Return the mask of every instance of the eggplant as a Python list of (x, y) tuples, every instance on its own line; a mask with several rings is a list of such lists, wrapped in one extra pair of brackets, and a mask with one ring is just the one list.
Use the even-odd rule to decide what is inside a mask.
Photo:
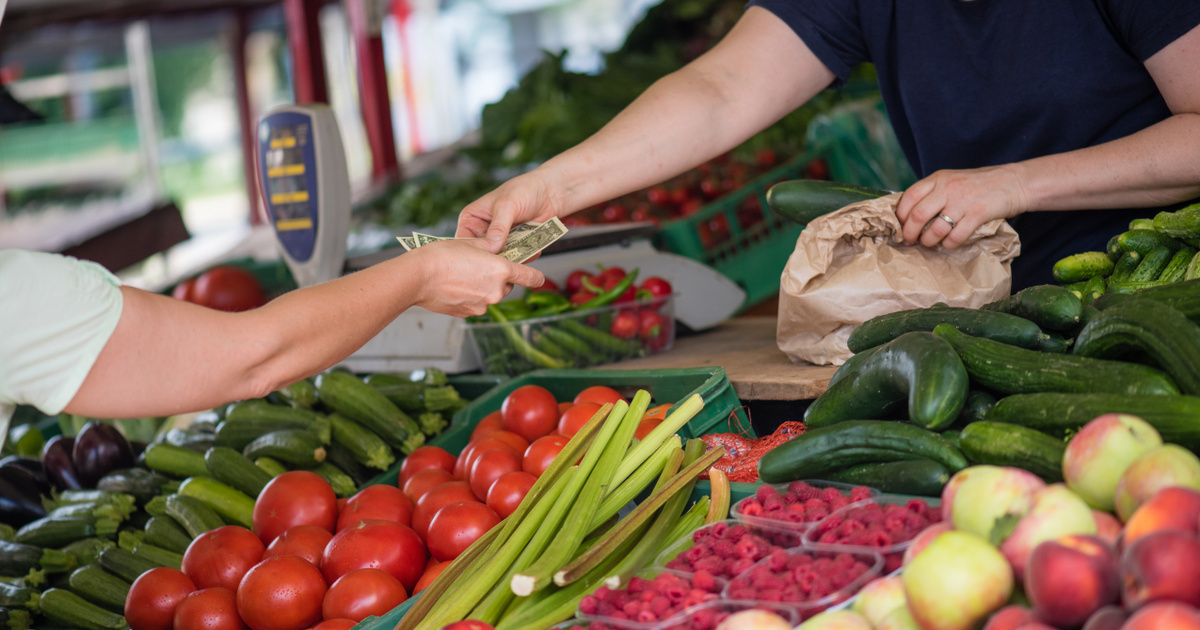
[(134, 456), (130, 445), (124, 436), (112, 425), (97, 421), (89, 421), (76, 436), (72, 452), (72, 460), (80, 481), (86, 488), (93, 488), (100, 479), (113, 470), (132, 467), (134, 463)]
[(52, 487), (40, 460), (32, 458), (15, 455), (0, 458), (0, 468), (9, 467), (16, 467), (31, 473), (38, 486), (39, 493), (48, 496), (51, 494)]
[(19, 527), (45, 516), (46, 510), (42, 503), (42, 497), (33, 474), (22, 468), (14, 466), (0, 468), (0, 521), (15, 527)]
[(75, 438), (59, 435), (52, 437), (45, 445), (42, 452), (41, 461), (47, 477), (58, 490), (79, 489), (84, 488), (73, 465), (72, 454)]

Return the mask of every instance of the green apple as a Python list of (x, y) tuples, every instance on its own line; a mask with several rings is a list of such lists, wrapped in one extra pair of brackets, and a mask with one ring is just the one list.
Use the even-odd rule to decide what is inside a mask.
[(1114, 503), (1117, 516), (1124, 522), (1128, 520), (1142, 503), (1146, 502), (1160, 490), (1167, 487), (1176, 486), (1200, 490), (1200, 458), (1181, 446), (1174, 444), (1166, 444), (1146, 451), (1129, 465), (1119, 479), (1114, 494)]
[(1095, 534), (1097, 525), (1092, 511), (1085, 501), (1063, 484), (1052, 484), (1035, 493), (1031, 509), (1017, 524), (1012, 533), (1000, 544), (1000, 551), (1009, 560), (1018, 581), (1023, 581), (1029, 555), (1039, 543), (1071, 534)]
[(835, 611), (828, 611), (817, 614), (798, 626), (795, 630), (872, 630), (872, 625), (865, 617), (849, 609), (842, 609)]
[(905, 607), (906, 603), (902, 579), (898, 575), (894, 575), (875, 579), (868, 583), (859, 591), (850, 608), (864, 617), (874, 626), (878, 626), (894, 609)]
[(998, 550), (982, 537), (960, 531), (950, 531), (937, 536), (923, 552), (916, 556), (904, 570), (902, 576), (909, 611), (923, 630), (969, 630), (1007, 603), (1013, 591), (1014, 579), (1010, 564)]
[(1112, 511), (1114, 507), (1114, 495), (1118, 481), (1128, 466), (1143, 453), (1164, 443), (1156, 428), (1137, 416), (1119, 413), (1108, 413), (1097, 417), (1088, 423), (1070, 439), (1064, 453), (1062, 466), (1065, 483), (1095, 510)]
[(965, 481), (958, 485), (953, 497), (952, 522), (955, 529), (972, 534), (999, 545), (1020, 519), (1031, 509), (1034, 494), (1047, 485), (1039, 478), (1030, 472), (1014, 467), (987, 467), (977, 471), (971, 466), (958, 474), (967, 473)]

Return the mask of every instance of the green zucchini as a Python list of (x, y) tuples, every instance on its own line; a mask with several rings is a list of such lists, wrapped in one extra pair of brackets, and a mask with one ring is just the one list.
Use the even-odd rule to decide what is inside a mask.
[(27, 586), (21, 586), (10, 584), (0, 583), (0, 607), (7, 608), (23, 608), (37, 613), (40, 600), (40, 591), (34, 588)]
[(167, 516), (153, 516), (144, 528), (146, 542), (158, 547), (182, 554), (190, 544), (192, 539), (184, 529), (173, 519)]
[(243, 455), (252, 460), (262, 457), (270, 457), (285, 463), (304, 468), (316, 467), (325, 457), (325, 450), (318, 438), (304, 430), (278, 430), (260, 436), (247, 445), (243, 451)]
[(315, 386), (311, 380), (307, 379), (302, 379), (275, 392), (276, 395), (292, 407), (303, 409), (309, 409), (318, 402), (318, 399)]
[[(330, 440), (329, 425), (323, 414), (307, 409), (271, 404), (263, 400), (252, 400), (235, 403), (228, 411), (224, 422), (218, 425), (217, 436), (217, 444), (241, 449), (254, 437), (274, 430), (289, 429), (306, 430), (312, 433), (325, 444)], [(257, 434), (250, 428), (257, 427)], [(225, 436), (221, 436), (223, 424)], [(246, 422), (249, 426), (241, 426)]]
[(1025, 426), (1002, 422), (982, 421), (966, 426), (961, 433), (960, 448), (970, 462), (977, 465), (1015, 466), (1036, 474), (1048, 483), (1062, 482), (1062, 461), (1066, 446), (1065, 441)]
[(142, 541), (135, 545), (131, 551), (137, 556), (164, 566), (176, 569), (181, 569), (182, 559), (182, 554), (153, 545)]
[(967, 395), (968, 376), (951, 344), (928, 332), (910, 332), (897, 337), (860, 365), (857, 371), (834, 384), (809, 406), (803, 418), (808, 429), (824, 427), (846, 420), (889, 417), (907, 401), (908, 418), (915, 424), (930, 429), (940, 429), (950, 424), (957, 418)]
[(915, 459), (890, 462), (866, 463), (832, 472), (824, 476), (825, 480), (868, 486), (886, 493), (919, 496), (940, 497), (943, 489), (951, 474), (942, 463), (927, 459)]
[(137, 555), (132, 552), (117, 546), (101, 550), (98, 560), (101, 567), (113, 574), (131, 583), (135, 581), (141, 574), (152, 569), (165, 566)]
[[(1132, 299), (1105, 309), (1088, 324), (1076, 339), (1073, 351), (1077, 356), (1107, 359), (1117, 359), (1131, 354), (1148, 357), (1170, 375), (1183, 394), (1200, 395), (1200, 326), (1190, 321), (1184, 313), (1166, 304), (1154, 300)], [(1111, 393), (1133, 393), (1115, 391)]]
[(179, 490), (179, 496), (195, 498), (213, 510), (227, 522), (248, 528), (252, 528), (252, 517), (254, 505), (254, 499), (242, 492), (210, 477), (193, 477), (184, 481)]
[(1037, 348), (1046, 335), (1037, 324), (1025, 318), (1001, 312), (957, 307), (941, 307), (899, 311), (871, 318), (852, 331), (847, 341), (848, 350), (856, 353), (888, 342), (905, 333), (916, 331), (931, 332), (938, 324), (950, 324), (969, 334), (980, 336), (1028, 348)]
[(80, 539), (98, 536), (103, 537), (113, 537), (119, 528), (119, 521), (106, 517), (98, 518), (92, 515), (77, 515), (79, 516), (57, 517), (48, 516), (28, 523), (20, 528), (15, 535), (13, 542), (42, 547), (58, 548)]
[(1145, 282), (1157, 280), (1162, 272), (1169, 263), (1175, 251), (1165, 246), (1160, 246), (1147, 253), (1142, 261), (1129, 277), (1129, 282)]
[(168, 481), (167, 477), (145, 468), (134, 467), (112, 471), (100, 479), (97, 483), (97, 489), (123, 493), (134, 496), (138, 505), (143, 505), (155, 496), (161, 493), (163, 487)]
[(1098, 275), (1107, 276), (1113, 271), (1114, 263), (1105, 252), (1084, 252), (1068, 256), (1056, 262), (1052, 269), (1053, 279), (1063, 285), (1086, 280)]
[(340, 498), (352, 496), (357, 490), (356, 484), (352, 478), (340, 469), (328, 462), (323, 462), (319, 465), (311, 470), (319, 475), (327, 481), (333, 489), (336, 496)]
[(1127, 252), (1135, 251), (1144, 258), (1157, 247), (1166, 247), (1173, 252), (1180, 248), (1185, 244), (1157, 230), (1135, 229), (1125, 232), (1118, 236), (1118, 242), (1121, 248)]
[(198, 452), (194, 450), (165, 443), (155, 443), (148, 446), (144, 453), (145, 464), (148, 468), (172, 477), (183, 478), (208, 474), (204, 459), (203, 452)]
[(77, 558), (68, 552), (56, 549), (10, 541), (0, 541), (0, 575), (7, 576), (22, 576), (39, 569), (49, 573), (59, 573), (73, 570), (77, 565)]
[(366, 466), (356, 459), (352, 452), (339, 442), (333, 441), (327, 448), (326, 458), (325, 462), (335, 466), (351, 478), (357, 487), (363, 486), (377, 475)]
[(317, 376), (316, 383), (318, 394), (323, 404), (340, 414), (363, 425), (378, 435), (391, 446), (407, 454), (424, 444), (424, 436), (416, 422), (376, 389), (351, 375), (338, 372), (329, 372)]
[(990, 392), (978, 389), (970, 389), (958, 419), (959, 424), (967, 424), (983, 420), (990, 409), (997, 402), (997, 398)]
[(166, 514), (179, 523), (193, 539), (206, 532), (225, 525), (224, 521), (218, 513), (197, 498), (180, 494), (173, 494), (166, 497)]
[(1079, 297), (1063, 287), (1052, 285), (1039, 285), (1026, 288), (1007, 298), (983, 305), (980, 309), (1006, 313), (1030, 320), (1043, 329), (1060, 331), (1067, 330), (1078, 324), (1083, 305)]
[(1175, 238), (1200, 238), (1200, 204), (1194, 204), (1185, 208), (1172, 212), (1165, 211), (1157, 213), (1153, 220), (1154, 229)]
[(76, 594), (89, 601), (105, 608), (119, 613), (123, 612), (125, 603), (131, 584), (127, 581), (110, 573), (97, 564), (90, 564), (78, 568), (69, 575), (68, 582), (69, 589)]
[(166, 497), (170, 495), (160, 495), (147, 502), (143, 509), (148, 514), (152, 516), (163, 516), (167, 514), (166, 505)]
[(69, 590), (60, 588), (50, 588), (41, 594), (40, 608), (43, 614), (51, 621), (64, 627), (86, 630), (124, 630), (127, 626), (125, 619), (122, 615), (112, 612), (85, 600)]
[(847, 183), (821, 180), (797, 179), (776, 183), (767, 190), (766, 199), (770, 209), (781, 216), (802, 225), (806, 225), (817, 218), (853, 203), (857, 203), (888, 195), (890, 192)]
[(939, 463), (952, 473), (966, 467), (968, 463), (963, 454), (941, 435), (907, 423), (865, 420), (842, 422), (831, 426), (810, 429), (765, 453), (758, 463), (759, 476), (765, 483), (779, 483), (802, 479), (822, 478), (824, 474), (861, 464), (918, 459), (929, 459)]
[(333, 442), (346, 448), (363, 465), (380, 470), (387, 470), (396, 459), (386, 442), (371, 430), (350, 419), (335, 413), (330, 415), (333, 434)]
[[(114, 542), (108, 539), (92, 537), (75, 541), (63, 547), (61, 551), (75, 557), (79, 565), (90, 564), (97, 562), (100, 551), (108, 547), (114, 546)], [(0, 574), (7, 574), (1, 570)]]
[(1044, 392), (1103, 392), (1137, 394), (1178, 394), (1179, 390), (1167, 375), (1152, 367), (1119, 361), (1033, 351), (965, 334), (948, 324), (935, 328), (935, 334), (949, 342), (958, 354), (972, 381), (997, 393), (1010, 394)]
[(29, 611), (24, 609), (0, 607), (0, 627), (10, 630), (27, 630), (33, 626), (33, 614)]
[(205, 461), (209, 472), (212, 477), (246, 494), (252, 498), (256, 498), (265, 486), (273, 477), (254, 464), (255, 463), (240, 452), (231, 448), (221, 446), (217, 446), (208, 450), (205, 455)]
[(1154, 427), (1161, 435), (1164, 442), (1175, 443), (1194, 451), (1200, 451), (1200, 427), (1195, 420), (1200, 417), (1200, 397), (1183, 395), (1178, 396), (1129, 395), (1097, 393), (1079, 394), (1038, 393), (1008, 396), (1000, 399), (987, 415), (987, 420), (1021, 425), (1058, 437), (1066, 437), (1098, 416), (1108, 413), (1125, 413), (1138, 416)]
[(1176, 252), (1163, 270), (1158, 279), (1165, 282), (1177, 282), (1184, 279), (1189, 265), (1198, 250), (1189, 246), (1185, 246)]
[(254, 460), (255, 465), (271, 476), (273, 478), (286, 472), (288, 472), (288, 468), (281, 462), (275, 459), (268, 457), (259, 457)]
[(422, 394), (426, 386), (422, 383), (409, 380), (406, 375), (402, 375), (390, 373), (374, 373), (363, 378), (364, 382), (381, 392), (394, 404), (402, 410), (411, 413), (422, 411), (425, 407)]

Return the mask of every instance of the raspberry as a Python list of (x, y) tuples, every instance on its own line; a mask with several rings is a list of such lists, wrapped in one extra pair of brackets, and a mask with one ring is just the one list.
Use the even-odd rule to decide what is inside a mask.
[(784, 522), (796, 524), (801, 524), (806, 522), (803, 512), (794, 512), (790, 511), (785, 513), (782, 519)]
[(787, 587), (785, 580), (773, 573), (768, 571), (754, 577), (752, 583), (759, 591), (770, 589), (778, 590)]
[(696, 535), (701, 537), (705, 536), (718, 539), (723, 537), (730, 527), (729, 524), (723, 521), (718, 521), (707, 528), (697, 531)]
[(878, 548), (883, 548), (891, 546), (893, 543), (891, 536), (884, 532), (876, 532), (873, 536), (870, 542), (870, 545)]
[(754, 498), (746, 498), (739, 506), (739, 513), (748, 516), (761, 516), (764, 512), (762, 504)]
[(923, 515), (928, 512), (928, 504), (924, 501), (920, 499), (911, 499), (906, 502), (905, 507), (908, 510), (914, 513)]
[(800, 567), (793, 570), (792, 574), (795, 584), (802, 591), (807, 594), (811, 594), (815, 584), (819, 576), (818, 573), (806, 567)]
[(834, 487), (830, 487), (824, 489), (821, 493), (821, 497), (828, 503), (833, 501), (834, 499), (842, 496), (840, 491)]
[(760, 590), (757, 599), (761, 601), (766, 601), (777, 602), (782, 601), (782, 589), (771, 588), (770, 589)]
[(772, 498), (779, 499), (779, 492), (772, 486), (768, 485), (763, 485), (758, 488), (755, 495), (759, 502), (765, 503), (768, 498)]
[(799, 496), (803, 496), (804, 494), (813, 490), (812, 486), (803, 481), (793, 481), (788, 485), (787, 492)]
[(599, 601), (607, 601), (611, 598), (612, 592), (608, 587), (600, 587), (593, 593), (593, 597), (594, 597)]
[(856, 486), (851, 491), (849, 496), (850, 500), (855, 502), (865, 500), (871, 498), (872, 492), (870, 488), (866, 486)]
[(823, 507), (807, 508), (805, 515), (805, 521), (810, 523), (819, 521), (829, 516), (829, 511), (826, 507), (822, 506)]
[(728, 540), (722, 540), (715, 544), (712, 550), (712, 554), (720, 558), (727, 559), (733, 559), (738, 557), (738, 552), (736, 544), (732, 541)]
[(653, 612), (648, 610), (638, 612), (636, 616), (631, 616), (632, 618), (641, 623), (652, 623), (659, 620), (659, 616)]
[(833, 560), (833, 566), (835, 570), (844, 571), (854, 566), (855, 560), (853, 556), (845, 553), (842, 553), (835, 556)]
[(621, 620), (629, 620), (629, 617), (625, 613), (620, 611), (617, 611), (608, 616), (614, 619)]
[(781, 597), (781, 601), (786, 602), (802, 602), (806, 599), (804, 594), (798, 586), (793, 585), (786, 588), (782, 591)]
[(815, 497), (804, 501), (804, 506), (807, 510), (811, 510), (819, 508), (827, 508), (827, 502), (822, 499), (823, 498)]
[(641, 602), (642, 605), (640, 607), (644, 609), (646, 604), (652, 600), (657, 596), (655, 592), (651, 590), (647, 590), (638, 594), (637, 597), (631, 597), (630, 600)]
[(700, 570), (695, 573), (692, 578), (692, 582), (694, 587), (705, 591), (714, 592), (719, 589), (719, 585), (713, 574), (706, 571)]
[(602, 601), (597, 605), (596, 614), (600, 616), (612, 616), (619, 611), (611, 603)]
[(700, 630), (704, 628), (715, 628), (720, 621), (717, 617), (717, 611), (710, 609), (703, 609), (695, 612), (692, 616), (690, 627), (696, 630)]
[(762, 503), (765, 514), (770, 514), (782, 512), (786, 505), (778, 498), (772, 498)]
[(743, 558), (733, 561), (727, 568), (727, 573), (730, 575), (738, 575), (745, 571), (754, 565), (755, 561), (747, 558)]
[(830, 510), (835, 510), (843, 508), (851, 503), (850, 499), (841, 494), (831, 499), (829, 506)]
[(903, 558), (902, 554), (896, 553), (885, 555), (885, 562), (882, 570), (886, 573), (890, 573), (898, 569), (902, 566)]
[(806, 567), (812, 564), (813, 560), (811, 556), (807, 554), (795, 554), (793, 555), (789, 555), (788, 566), (789, 569), (794, 569), (798, 567)]
[(621, 609), (624, 614), (630, 617), (634, 617), (641, 611), (641, 607), (638, 602), (630, 601), (625, 604)]
[(780, 550), (773, 550), (767, 557), (768, 559), (765, 565), (768, 569), (774, 572), (783, 571), (787, 569), (788, 559), (788, 554)]
[(819, 537), (818, 542), (820, 543), (831, 544), (839, 542), (838, 537), (835, 532), (826, 532)]
[(626, 587), (626, 591), (632, 594), (641, 593), (646, 587), (646, 580), (643, 578), (634, 576), (636, 577), (631, 578)]
[(743, 587), (743, 588), (731, 589), (729, 593), (730, 598), (740, 600), (752, 600), (756, 598), (757, 593), (753, 588)]
[(587, 595), (580, 601), (579, 608), (580, 612), (587, 615), (592, 615), (596, 614), (599, 601), (594, 595)]
[(686, 597), (689, 590), (685, 584), (677, 583), (665, 588), (660, 589), (660, 593), (669, 599), (672, 603), (677, 604), (682, 601)]
[(746, 535), (747, 529), (744, 525), (738, 524), (730, 526), (723, 536), (724, 539), (736, 542)]
[(697, 545), (686, 550), (677, 557), (677, 559), (681, 559), (688, 564), (693, 564), (697, 561), (709, 555), (710, 550), (706, 550), (704, 547)]
[(700, 560), (692, 565), (692, 571), (704, 571), (713, 574), (723, 574), (726, 565), (726, 561), (718, 557), (708, 557)]
[(820, 599), (834, 592), (833, 584), (829, 578), (824, 576), (817, 577), (810, 592), (812, 599)]

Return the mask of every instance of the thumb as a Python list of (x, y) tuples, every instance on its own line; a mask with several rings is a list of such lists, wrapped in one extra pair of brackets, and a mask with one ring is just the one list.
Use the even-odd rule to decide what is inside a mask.
[(538, 270), (523, 264), (512, 263), (510, 268), (509, 283), (531, 288), (537, 288), (543, 285), (545, 280), (544, 274)]

